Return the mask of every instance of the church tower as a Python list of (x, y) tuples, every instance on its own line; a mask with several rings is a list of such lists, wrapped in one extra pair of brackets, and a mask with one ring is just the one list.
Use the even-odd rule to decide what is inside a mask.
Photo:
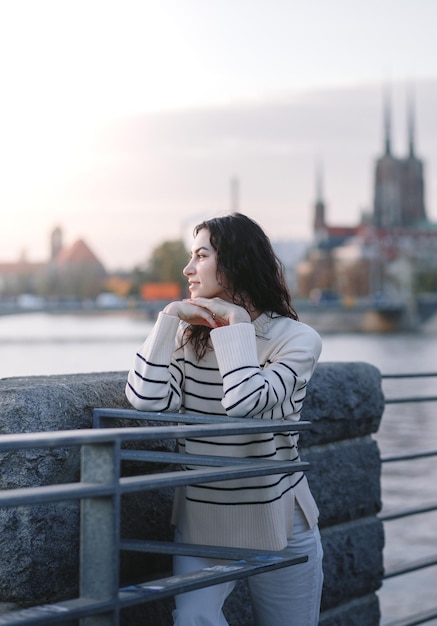
[(402, 218), (401, 209), (401, 170), (399, 160), (392, 155), (391, 138), (391, 104), (388, 92), (386, 90), (384, 101), (384, 155), (376, 160), (375, 175), (374, 200), (374, 223), (377, 228), (389, 228), (401, 225)]
[(404, 159), (393, 157), (391, 143), (391, 109), (387, 92), (384, 104), (384, 118), (385, 148), (383, 156), (377, 159), (375, 170), (374, 209), (373, 217), (374, 225), (378, 228), (407, 228), (427, 220), (426, 215), (424, 197), (424, 181), (423, 162), (417, 158), (415, 150), (415, 120), (412, 95), (410, 91), (408, 98), (407, 118), (408, 154)]

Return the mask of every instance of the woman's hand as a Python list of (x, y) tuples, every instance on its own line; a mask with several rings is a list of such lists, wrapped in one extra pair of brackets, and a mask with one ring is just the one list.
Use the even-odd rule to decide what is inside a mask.
[(208, 324), (213, 328), (233, 324), (245, 322), (251, 322), (250, 316), (246, 309), (236, 304), (228, 302), (220, 298), (211, 298), (195, 297), (197, 298), (185, 300), (184, 302), (195, 306), (207, 312), (211, 317), (215, 325)]
[(195, 301), (187, 300), (182, 301), (176, 301), (169, 304), (163, 309), (163, 312), (168, 315), (173, 315), (186, 322), (193, 325), (201, 325), (216, 328), (217, 326), (215, 319), (211, 311), (205, 308), (193, 303)]
[(208, 298), (198, 297), (196, 298), (173, 302), (167, 305), (163, 310), (164, 313), (175, 316), (184, 321), (190, 324), (207, 326), (211, 328), (215, 328), (231, 324), (246, 322), (252, 321), (249, 314), (243, 307), (226, 301), (220, 298)]

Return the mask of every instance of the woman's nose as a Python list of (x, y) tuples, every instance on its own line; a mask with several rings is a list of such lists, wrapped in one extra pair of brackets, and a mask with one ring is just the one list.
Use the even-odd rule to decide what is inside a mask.
[(193, 271), (192, 265), (192, 261), (190, 261), (183, 269), (183, 275), (187, 276), (191, 274)]

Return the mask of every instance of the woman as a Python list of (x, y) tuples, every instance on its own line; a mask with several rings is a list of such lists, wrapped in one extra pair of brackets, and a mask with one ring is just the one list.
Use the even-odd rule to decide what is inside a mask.
[[(129, 372), (126, 394), (132, 405), (138, 410), (167, 411), (266, 419), (283, 419), (292, 423), (299, 419), (308, 383), (321, 351), (321, 339), (313, 329), (299, 322), (292, 306), (280, 263), (273, 251), (270, 241), (258, 224), (242, 214), (235, 213), (203, 222), (195, 228), (190, 261), (183, 271), (188, 280), (190, 298), (170, 303), (159, 314), (156, 324), (136, 356), (134, 368)], [(183, 542), (280, 551), (289, 545), (296, 554), (309, 554), (307, 563), (260, 574), (248, 578), (256, 625), (291, 624), (295, 626), (316, 626), (318, 620), (322, 581), (322, 551), (317, 524), (318, 510), (302, 471), (288, 475), (276, 475), (191, 486), (177, 490), (172, 520), (176, 528), (176, 539)], [(186, 453), (271, 459), (298, 460), (297, 435), (292, 429), (283, 433), (200, 438), (179, 442)], [(176, 596), (174, 619), (177, 626), (226, 626), (222, 605), (236, 583), (230, 582)], [(174, 557), (174, 574), (181, 574), (211, 565), (212, 560), (189, 557)]]

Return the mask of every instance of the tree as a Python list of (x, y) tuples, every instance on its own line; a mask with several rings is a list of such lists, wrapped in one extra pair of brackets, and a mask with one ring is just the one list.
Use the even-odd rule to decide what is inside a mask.
[(414, 288), (416, 293), (437, 293), (437, 270), (432, 268), (427, 270), (422, 270), (416, 273), (415, 278), (414, 284)]
[(186, 278), (183, 276), (182, 271), (188, 261), (188, 252), (182, 240), (175, 240), (173, 241), (165, 241), (154, 249), (149, 260), (146, 267), (145, 276), (148, 281), (155, 282), (176, 282), (185, 290), (187, 283)]
[(187, 281), (181, 272), (188, 262), (189, 254), (182, 240), (175, 240), (171, 241), (165, 241), (157, 246), (154, 250), (144, 266), (136, 266), (130, 275), (131, 281), (130, 295), (138, 295), (141, 289), (141, 285), (147, 282), (167, 282), (176, 283), (182, 287), (182, 293), (186, 293)]

